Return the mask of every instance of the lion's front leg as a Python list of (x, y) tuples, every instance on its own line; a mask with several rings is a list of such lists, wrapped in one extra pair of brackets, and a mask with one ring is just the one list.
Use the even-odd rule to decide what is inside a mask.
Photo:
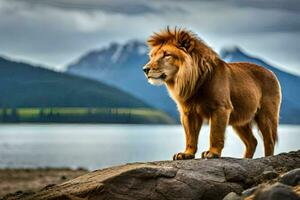
[(186, 113), (182, 114), (181, 115), (181, 121), (185, 131), (186, 143), (186, 147), (184, 152), (182, 152), (178, 153), (173, 156), (173, 160), (178, 160), (191, 159), (195, 158), (195, 155), (197, 151), (197, 147), (198, 139), (199, 134), (202, 123), (202, 118), (196, 114)]
[(213, 158), (217, 158), (221, 157), (221, 155), (224, 145), (224, 140), (226, 127), (228, 124), (230, 113), (230, 109), (220, 108), (212, 113), (210, 120), (210, 147), (208, 151), (204, 151), (202, 154), (202, 158), (209, 158), (207, 159)]

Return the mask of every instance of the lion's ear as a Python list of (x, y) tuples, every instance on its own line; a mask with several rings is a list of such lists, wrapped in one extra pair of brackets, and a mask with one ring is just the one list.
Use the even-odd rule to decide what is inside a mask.
[(186, 31), (179, 31), (179, 33), (178, 33), (176, 38), (178, 47), (184, 50), (189, 53), (194, 49), (195, 45), (195, 39), (192, 34)]

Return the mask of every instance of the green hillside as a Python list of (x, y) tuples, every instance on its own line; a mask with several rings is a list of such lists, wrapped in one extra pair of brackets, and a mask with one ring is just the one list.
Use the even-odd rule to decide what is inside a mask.
[[(123, 123), (171, 123), (172, 119), (165, 114), (154, 109), (140, 100), (127, 93), (120, 90), (99, 82), (67, 74), (56, 72), (27, 64), (10, 61), (6, 59), (0, 58), (0, 121), (5, 122), (88, 122)], [(145, 110), (143, 114), (136, 115), (136, 110)], [(120, 114), (121, 109), (125, 109), (127, 114)]]
[(154, 109), (146, 108), (101, 108), (65, 107), (53, 108), (4, 108), (0, 109), (0, 122), (19, 123), (19, 122), (34, 123), (46, 123), (50, 122), (61, 123), (129, 123), (142, 124), (146, 123), (151, 124), (158, 124), (165, 123), (170, 124), (174, 123), (174, 120), (163, 112)]

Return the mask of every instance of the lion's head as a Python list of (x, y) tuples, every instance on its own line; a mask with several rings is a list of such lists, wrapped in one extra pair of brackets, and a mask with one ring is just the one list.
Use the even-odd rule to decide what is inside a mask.
[(175, 93), (182, 98), (185, 99), (192, 95), (195, 89), (202, 81), (206, 76), (207, 72), (211, 71), (213, 66), (219, 59), (217, 54), (203, 42), (192, 32), (182, 29), (172, 29), (168, 28), (158, 33), (154, 33), (149, 39), (148, 44), (150, 48), (149, 57), (150, 59), (143, 69), (150, 83), (154, 85), (160, 85), (164, 83), (168, 85), (173, 85)]

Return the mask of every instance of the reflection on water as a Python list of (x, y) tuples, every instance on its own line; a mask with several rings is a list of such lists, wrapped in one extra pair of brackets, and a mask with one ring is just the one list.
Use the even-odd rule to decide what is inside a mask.
[[(17, 125), (0, 125), (0, 168), (8, 167), (12, 168), (25, 167), (73, 167), (71, 168), (84, 167), (90, 169), (94, 169), (132, 162), (143, 161), (167, 160), (171, 159), (174, 153), (184, 150), (184, 133), (182, 127), (177, 125), (166, 126), (136, 125), (93, 125), (71, 124), (37, 125), (23, 124)], [(300, 126), (290, 126), (284, 125), (279, 127), (279, 142), (276, 148), (275, 153), (285, 152), (300, 149)], [(231, 128), (227, 128), (225, 147), (223, 152), (223, 156), (242, 157), (244, 148), (242, 143), (239, 139), (233, 132)], [(209, 130), (208, 126), (204, 126), (201, 131), (199, 142), (197, 158), (199, 158), (202, 151), (207, 150), (209, 143)], [(261, 137), (256, 134), (259, 143), (254, 157), (259, 157), (263, 156), (263, 150)], [(254, 132), (257, 132), (257, 128), (254, 128)]]

